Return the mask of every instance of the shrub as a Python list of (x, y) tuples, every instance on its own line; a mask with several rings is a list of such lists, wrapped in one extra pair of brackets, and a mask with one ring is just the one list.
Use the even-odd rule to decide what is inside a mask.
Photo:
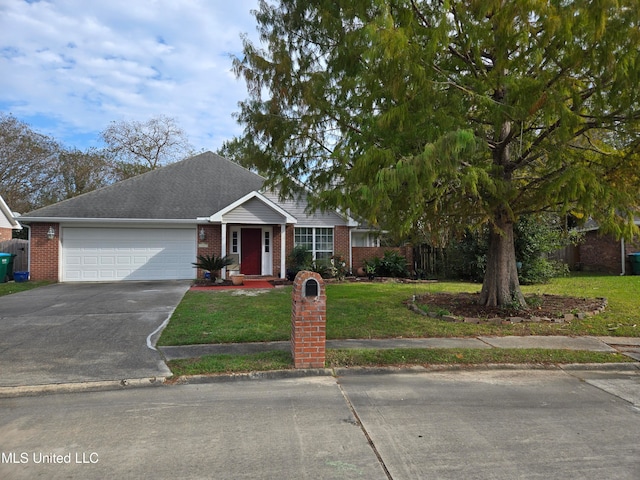
[(339, 280), (343, 280), (346, 276), (348, 272), (347, 263), (343, 256), (339, 254), (336, 254), (331, 257), (330, 264), (330, 273), (331, 277)]
[(558, 218), (550, 215), (542, 216), (522, 216), (514, 227), (516, 259), (521, 265), (519, 272), (519, 280), (521, 284), (527, 284), (546, 283), (552, 278), (568, 274), (568, 268), (566, 264), (547, 258), (548, 254), (570, 244), (574, 240), (567, 236), (558, 223)]
[[(564, 275), (568, 272), (568, 268), (564, 263), (548, 259), (548, 254), (578, 240), (566, 234), (559, 222), (557, 216), (550, 215), (536, 216), (529, 215), (521, 217), (514, 227), (516, 257), (519, 267), (519, 280), (521, 284), (545, 283), (551, 278)], [(486, 267), (488, 244), (488, 228), (475, 232), (466, 231), (460, 241), (450, 244), (447, 248), (447, 257), (449, 261), (449, 277), (476, 282), (483, 282)]]
[(331, 267), (329, 261), (323, 259), (321, 260), (315, 260), (310, 263), (305, 269), (319, 274), (323, 278), (332, 278), (331, 271)]
[(409, 276), (409, 272), (406, 259), (395, 251), (389, 250), (384, 252), (383, 258), (377, 257), (365, 262), (365, 270), (368, 274), (372, 266), (376, 276), (405, 278)]
[(482, 282), (484, 277), (486, 266), (488, 247), (488, 235), (484, 232), (476, 232), (466, 231), (462, 238), (457, 242), (452, 242), (447, 248), (446, 255), (449, 260), (449, 277), (475, 282)]
[(302, 245), (294, 247), (288, 257), (287, 266), (287, 278), (292, 282), (299, 271), (311, 268), (313, 262), (312, 257), (312, 252)]

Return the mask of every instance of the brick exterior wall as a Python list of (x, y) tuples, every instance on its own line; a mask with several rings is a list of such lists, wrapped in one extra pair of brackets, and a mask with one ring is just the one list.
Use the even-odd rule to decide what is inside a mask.
[[(350, 228), (347, 226), (334, 226), (334, 241), (333, 252), (337, 255), (342, 255), (347, 262), (349, 258), (350, 236)], [(288, 257), (294, 247), (295, 237), (294, 239), (295, 225), (287, 225), (286, 230), (286, 257)]]
[[(601, 235), (596, 231), (586, 232), (584, 242), (578, 246), (578, 261), (584, 271), (595, 271), (613, 274), (622, 274), (621, 242), (611, 235)], [(640, 252), (640, 241), (634, 242), (625, 242), (625, 273), (628, 275), (632, 273), (631, 265), (627, 257), (628, 253)]]
[(288, 225), (287, 224), (285, 233), (286, 241), (286, 247), (285, 249), (286, 253), (286, 257), (288, 257), (293, 249), (294, 245), (294, 235), (295, 229), (294, 225)]
[[(325, 364), (326, 348), (326, 296), (324, 282), (319, 274), (307, 271), (303, 271), (298, 273), (294, 281), (292, 294), (291, 341), (291, 349), (295, 368), (323, 368)], [(305, 282), (311, 279), (318, 281), (318, 296), (308, 297), (304, 296)]]
[[(29, 268), (31, 280), (46, 280), (58, 282), (59, 278), (60, 231), (59, 223), (33, 223), (31, 226), (31, 242), (30, 247), (31, 263)], [(49, 227), (53, 227), (56, 236), (52, 239), (48, 239), (47, 234)]]
[(406, 258), (409, 271), (413, 273), (413, 268), (414, 264), (413, 259), (413, 247), (410, 245), (406, 245), (401, 247), (353, 247), (353, 259), (352, 257), (354, 273), (359, 268), (364, 267), (364, 260), (371, 260), (374, 258), (383, 258), (385, 251), (394, 251)]
[(349, 258), (350, 235), (350, 231), (349, 227), (345, 226), (335, 226), (334, 231), (334, 255), (341, 255), (347, 262)]
[[(31, 254), (30, 277), (34, 280), (42, 280), (59, 281), (60, 229), (58, 223), (32, 223), (31, 228)], [(201, 224), (196, 227), (197, 255), (220, 255), (222, 247), (221, 225)], [(398, 250), (412, 265), (413, 261), (409, 256), (412, 252), (412, 248), (383, 248), (355, 247), (353, 251), (353, 262), (354, 270), (361, 266), (364, 259), (376, 256), (382, 256), (385, 250)], [(349, 258), (350, 230), (345, 226), (335, 226), (334, 231), (334, 253), (342, 255), (347, 259)], [(281, 248), (282, 239), (279, 225), (274, 225), (272, 229), (272, 242), (273, 272), (274, 276), (280, 276)], [(294, 244), (294, 225), (287, 225), (285, 232), (285, 256), (289, 256)], [(56, 234), (53, 240), (47, 239), (47, 232), (50, 226), (54, 228)], [(205, 232), (205, 241), (199, 241), (199, 233), (202, 228)], [(198, 278), (203, 278), (204, 272), (198, 268), (197, 274)], [(9, 240), (12, 234), (11, 230), (7, 230)], [(0, 240), (5, 239), (1, 236), (3, 232), (0, 228)], [(227, 241), (228, 249), (230, 246), (230, 237)]]
[(0, 228), (0, 241), (11, 240), (12, 238), (12, 234), (13, 230), (8, 228)]
[[(197, 247), (197, 256), (220, 256), (222, 249), (222, 233), (221, 225), (204, 224), (202, 225), (197, 225), (196, 237)], [(204, 278), (204, 271), (201, 269), (197, 269), (197, 278)], [(202, 228), (205, 232), (205, 240), (201, 242), (199, 235)]]
[[(280, 225), (274, 225), (272, 228), (272, 244), (273, 270), (273, 275), (280, 278), (281, 270), (281, 244), (282, 238)], [(285, 235), (286, 238), (286, 232)]]

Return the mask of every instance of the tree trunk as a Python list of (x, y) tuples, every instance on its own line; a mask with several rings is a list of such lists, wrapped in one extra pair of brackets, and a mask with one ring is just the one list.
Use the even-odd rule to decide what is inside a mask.
[(526, 309), (526, 303), (520, 288), (516, 263), (513, 229), (513, 221), (509, 219), (506, 213), (497, 214), (496, 224), (491, 230), (485, 275), (479, 303), (488, 306), (518, 306)]

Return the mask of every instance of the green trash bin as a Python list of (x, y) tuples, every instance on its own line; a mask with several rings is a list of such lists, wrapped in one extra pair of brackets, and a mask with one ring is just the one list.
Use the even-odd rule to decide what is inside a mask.
[(640, 275), (640, 252), (636, 252), (638, 253), (632, 253), (628, 255), (631, 265), (631, 267), (633, 275)]
[(0, 283), (4, 283), (8, 281), (13, 279), (13, 260), (16, 256), (15, 254), (7, 253), (0, 253)]

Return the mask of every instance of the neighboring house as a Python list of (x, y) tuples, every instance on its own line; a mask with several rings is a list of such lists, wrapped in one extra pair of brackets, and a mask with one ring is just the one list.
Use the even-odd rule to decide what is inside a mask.
[[(236, 262), (222, 274), (227, 276), (238, 271), (248, 275), (286, 277), (286, 258), (294, 245), (305, 244), (317, 259), (327, 259), (338, 253), (352, 263), (352, 232), (358, 225), (353, 219), (333, 211), (308, 213), (305, 199), (280, 201), (277, 194), (263, 191), (264, 178), (211, 152), (206, 152), (191, 158), (56, 204), (36, 210), (22, 216), (20, 221), (30, 225), (31, 256), (30, 271), (31, 279), (69, 282), (135, 280), (192, 279), (197, 276), (192, 264), (198, 255), (232, 255)], [(367, 232), (358, 232), (359, 244)]]
[[(596, 222), (589, 220), (581, 230), (584, 234), (584, 241), (575, 247), (575, 253), (573, 257), (576, 263), (570, 267), (587, 271), (596, 271), (613, 274), (623, 275), (632, 273), (631, 267), (628, 256), (631, 253), (640, 252), (640, 244), (638, 241), (632, 242), (627, 242), (624, 240), (617, 240), (613, 235), (604, 235), (600, 233), (599, 228)], [(636, 219), (635, 223), (640, 226), (640, 219)]]
[(11, 240), (12, 238), (13, 230), (19, 230), (22, 228), (19, 222), (15, 218), (13, 214), (5, 202), (1, 195), (0, 197), (0, 241)]

